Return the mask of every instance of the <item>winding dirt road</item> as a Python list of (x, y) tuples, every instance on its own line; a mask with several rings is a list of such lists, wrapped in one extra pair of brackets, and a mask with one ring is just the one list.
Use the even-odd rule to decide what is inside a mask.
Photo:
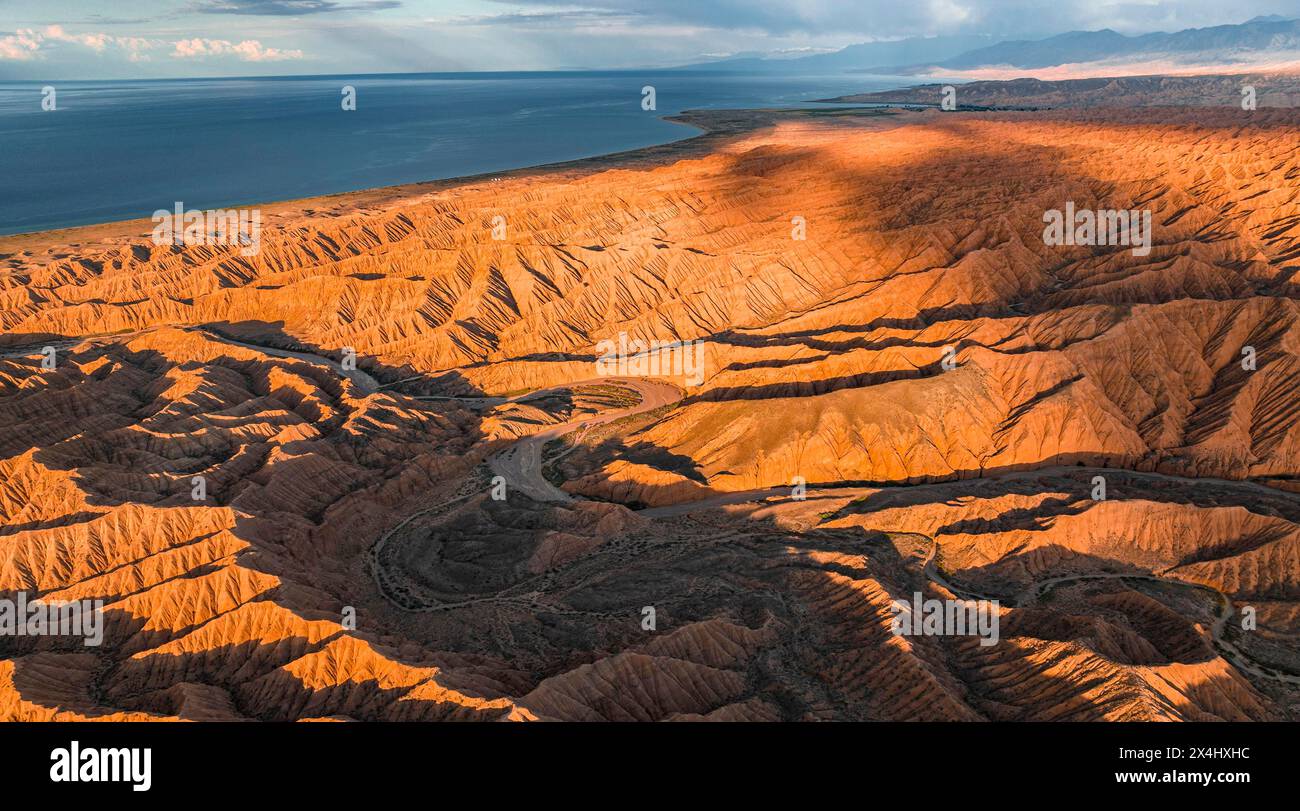
[[(1215, 596), (1218, 612), (1210, 629), (1211, 641), (1217, 653), (1237, 669), (1255, 676), (1294, 685), (1300, 685), (1300, 677), (1268, 670), (1259, 665), (1227, 639), (1226, 632), (1227, 623), (1234, 613), (1232, 600), (1227, 594), (1207, 585), (1135, 573), (1097, 573), (1077, 575), (1066, 575), (1034, 582), (1014, 597), (1014, 607), (1021, 607), (1035, 603), (1052, 588), (1067, 583), (1112, 579), (1141, 581), (1196, 590)], [(1005, 598), (982, 594), (953, 586), (934, 565), (939, 545), (929, 536), (913, 533), (928, 540), (931, 546), (923, 565), (923, 571), (927, 579), (961, 598), (1006, 602)]]
[[(489, 458), (489, 466), (493, 473), (505, 479), (507, 491), (513, 488), (539, 502), (572, 502), (573, 498), (546, 480), (542, 473), (542, 450), (547, 442), (569, 433), (649, 411), (679, 401), (684, 393), (675, 386), (661, 381), (632, 378), (600, 378), (551, 387), (508, 398), (474, 398), (438, 397), (451, 400), (470, 399), (477, 403), (490, 399), (498, 403), (523, 401), (583, 385), (602, 384), (617, 384), (636, 391), (641, 399), (636, 405), (553, 426), (541, 432), (519, 438), (506, 449)], [(381, 536), (369, 549), (369, 562), (377, 589), (389, 602), (407, 611), (420, 612), (436, 611), (500, 600), (499, 596), (484, 597), (453, 603), (411, 607), (393, 594), (388, 573), (384, 568), (383, 552), (390, 540), (418, 518), (455, 506), (478, 494), (470, 492), (424, 508), (408, 516)]]
[(585, 429), (656, 409), (682, 399), (684, 393), (677, 387), (663, 381), (635, 378), (598, 378), (529, 393), (526, 397), (536, 396), (552, 390), (569, 389), (580, 385), (617, 384), (636, 391), (642, 399), (637, 405), (557, 425), (519, 439), (508, 448), (490, 458), (489, 465), (495, 476), (500, 476), (505, 480), (507, 488), (516, 490), (539, 502), (568, 502), (574, 500), (570, 495), (549, 482), (542, 474), (542, 452), (546, 443), (579, 429)]
[[(1235, 612), (1230, 596), (1210, 586), (1182, 581), (1174, 578), (1136, 573), (1104, 573), (1060, 576), (1032, 583), (1008, 602), (1005, 597), (978, 593), (954, 584), (937, 568), (936, 559), (939, 546), (932, 537), (921, 533), (908, 533), (925, 539), (930, 547), (921, 567), (926, 578), (959, 598), (974, 600), (996, 600), (1014, 606), (1025, 606), (1036, 602), (1050, 589), (1063, 584), (1093, 580), (1117, 579), (1142, 581), (1197, 590), (1215, 597), (1218, 612), (1210, 629), (1211, 641), (1217, 653), (1239, 670), (1257, 677), (1300, 686), (1300, 677), (1275, 671), (1259, 665), (1229, 640), (1226, 632), (1227, 624)], [(720, 507), (777, 498), (786, 501), (791, 500), (791, 487), (782, 486), (727, 493), (701, 500), (642, 510), (639, 514), (648, 518), (667, 518)], [(1229, 481), (1214, 479), (1188, 479), (1160, 473), (1099, 469), (1103, 472), (1121, 473), (1130, 477), (1177, 482), (1182, 485), (1218, 486), (1254, 499), (1260, 504), (1272, 502), (1294, 504), (1300, 496), (1247, 481)], [(843, 487), (807, 489), (804, 501), (835, 498), (849, 500), (859, 495), (868, 495), (882, 488)], [(1051, 467), (1031, 473), (1017, 473), (1006, 477), (1018, 479), (1055, 471)]]

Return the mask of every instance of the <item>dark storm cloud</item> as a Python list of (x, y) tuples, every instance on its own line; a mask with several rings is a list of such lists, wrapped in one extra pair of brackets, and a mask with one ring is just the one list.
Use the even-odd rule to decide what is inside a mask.
[(775, 35), (806, 34), (863, 34), (875, 36), (898, 36), (977, 32), (1013, 35), (1020, 33), (1059, 33), (1067, 30), (1111, 28), (1125, 32), (1180, 29), (1242, 22), (1257, 15), (1280, 14), (1289, 17), (1300, 16), (1291, 0), (1241, 0), (1228, 5), (1219, 0), (1189, 0), (1161, 3), (1138, 0), (1099, 3), (1094, 0), (907, 0), (848, 0), (840, 3), (823, 0), (625, 0), (569, 0), (494, 0), (512, 7), (517, 24), (527, 24), (529, 15), (516, 13), (519, 7), (556, 10), (580, 8), (637, 15), (648, 22), (681, 24), (720, 29), (759, 31)]
[(527, 11), (488, 15), (480, 15), (455, 18), (450, 22), (465, 24), (482, 25), (512, 25), (541, 27), (586, 24), (616, 20), (631, 20), (644, 16), (636, 12), (596, 9), (568, 9), (552, 11)]

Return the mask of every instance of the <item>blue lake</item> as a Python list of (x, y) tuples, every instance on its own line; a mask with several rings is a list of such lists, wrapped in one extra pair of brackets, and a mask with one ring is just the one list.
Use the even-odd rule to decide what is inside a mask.
[[(857, 74), (785, 77), (678, 71), (439, 74), (179, 80), (55, 82), (57, 110), (43, 111), (41, 82), (0, 82), (0, 235), (148, 216), (181, 200), (189, 209), (237, 206), (508, 169), (592, 156), (689, 138), (696, 130), (660, 118), (686, 109), (800, 105), (817, 98), (905, 86), (915, 79)], [(343, 111), (341, 88), (356, 88), (356, 111)], [(642, 87), (655, 87), (656, 111), (642, 110)]]

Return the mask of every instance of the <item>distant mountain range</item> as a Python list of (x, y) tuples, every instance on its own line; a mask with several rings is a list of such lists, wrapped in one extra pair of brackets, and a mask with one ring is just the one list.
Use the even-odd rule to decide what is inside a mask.
[[(958, 109), (1040, 110), (1056, 108), (1206, 106), (1240, 108), (1243, 84), (1248, 82), (1254, 89), (1259, 108), (1300, 107), (1300, 74), (1278, 75), (1243, 73), (1234, 75), (1127, 76), (1046, 81), (1030, 77), (1002, 80), (965, 82), (960, 85)], [(841, 103), (903, 104), (939, 107), (942, 101), (946, 85), (940, 81), (886, 91), (848, 95), (822, 101)]]
[(1263, 16), (1242, 24), (1183, 30), (1173, 33), (1154, 33), (1136, 36), (1127, 36), (1109, 29), (1097, 31), (1075, 31), (1036, 41), (1009, 41), (973, 50), (937, 63), (938, 67), (960, 69), (1005, 65), (1024, 68), (1037, 68), (1068, 64), (1122, 59), (1137, 60), (1158, 57), (1177, 57), (1190, 62), (1232, 61), (1246, 55), (1300, 50), (1300, 20), (1288, 20)]
[(1106, 28), (1098, 31), (1072, 31), (1044, 39), (992, 42), (989, 37), (967, 36), (917, 38), (852, 45), (835, 52), (796, 58), (741, 57), (688, 66), (694, 69), (795, 73), (842, 72), (908, 73), (958, 71), (990, 67), (1034, 69), (1081, 63), (1114, 62), (1140, 63), (1161, 61), (1187, 65), (1256, 62), (1270, 58), (1300, 60), (1300, 21), (1269, 14), (1240, 24), (1129, 36)]
[(688, 65), (684, 69), (731, 71), (792, 73), (833, 73), (865, 70), (880, 66), (912, 65), (936, 62), (953, 58), (976, 49), (982, 49), (996, 42), (992, 37), (981, 35), (917, 37), (898, 40), (857, 44), (848, 46), (838, 51), (793, 58), (775, 58), (752, 55), (737, 56), (704, 63)]

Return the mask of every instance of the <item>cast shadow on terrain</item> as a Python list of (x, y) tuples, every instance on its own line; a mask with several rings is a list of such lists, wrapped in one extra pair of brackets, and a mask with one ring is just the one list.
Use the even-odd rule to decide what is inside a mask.
[[(601, 571), (610, 591), (637, 600), (636, 567), (651, 565), (658, 571), (674, 571), (695, 577), (705, 568), (753, 595), (785, 595), (776, 602), (763, 604), (783, 623), (791, 623), (791, 637), (801, 640), (786, 651), (798, 659), (816, 691), (834, 693), (847, 665), (843, 660), (866, 661), (891, 656), (887, 614), (878, 601), (866, 601), (870, 581), (877, 581), (897, 598), (919, 588), (927, 597), (940, 596), (920, 575), (920, 553), (911, 555), (905, 566), (895, 550), (883, 555), (882, 534), (866, 527), (795, 530), (770, 518), (726, 517), (705, 510), (665, 526), (667, 532), (681, 534), (674, 526), (703, 524), (739, 534), (720, 545), (691, 540), (689, 549), (668, 560), (654, 559), (656, 546), (640, 551), (638, 557), (590, 563), (581, 572)], [(1041, 667), (1025, 660), (1016, 672), (1017, 696), (999, 693), (1007, 679), (993, 676), (1009, 662), (1033, 655), (1033, 640), (1067, 642), (1092, 650), (1098, 625), (1074, 621), (1069, 610), (1060, 616), (1047, 605), (1034, 607), (1020, 624), (1010, 623), (1001, 643), (990, 650), (961, 639), (915, 640), (920, 656), (942, 656), (942, 668), (960, 674), (974, 694), (968, 703), (987, 717), (1006, 720), (1043, 717), (1054, 709), (1050, 701), (1035, 705), (1033, 696), (1072, 694), (1077, 697), (1091, 686), (1078, 671)], [(1132, 638), (1156, 634), (1141, 615), (1123, 619), (1121, 609), (1107, 606), (1114, 637), (1130, 641), (1120, 645), (1100, 644), (1093, 653), (1119, 666), (1205, 663), (1215, 654), (1183, 644), (1193, 631), (1189, 620), (1182, 620), (1178, 645), (1158, 636), (1144, 644)], [(855, 681), (853, 690), (892, 692), (898, 686), (881, 671), (869, 678), (885, 678), (886, 682)], [(1102, 720), (1108, 708), (1077, 702), (1069, 718)], [(791, 606), (792, 593), (830, 591), (802, 609)], [(1123, 562), (1095, 556), (1086, 562), (1092, 570), (1126, 566)], [(694, 557), (711, 556), (717, 562), (701, 568), (688, 562)], [(1130, 591), (1116, 582), (1100, 585), (1102, 589)], [(840, 577), (863, 582), (863, 586), (849, 589)], [(783, 579), (797, 571), (800, 586)], [(828, 615), (814, 625), (805, 624), (824, 612)], [(864, 563), (852, 564), (854, 557), (866, 554)], [(1207, 677), (1206, 689), (1219, 678)], [(687, 616), (691, 622), (708, 616)], [(727, 591), (738, 599), (741, 591)]]
[[(772, 523), (754, 522), (743, 527), (745, 538), (682, 544), (674, 537), (645, 542), (613, 544), (543, 574), (552, 579), (546, 591), (553, 608), (528, 609), (517, 615), (525, 627), (551, 626), (534, 640), (522, 637), (514, 644), (539, 646), (535, 656), (552, 663), (537, 672), (537, 679), (563, 672), (594, 649), (631, 649), (647, 640), (638, 630), (636, 606), (660, 604), (670, 627), (724, 615), (754, 628), (769, 614), (792, 623), (801, 622), (781, 597), (793, 587), (769, 561), (784, 560), (815, 582), (833, 574), (859, 579), (865, 575), (905, 578), (887, 552), (872, 559), (881, 572), (840, 563), (817, 563), (807, 557), (810, 552), (858, 553), (869, 533), (793, 533)], [(237, 711), (253, 717), (275, 720), (331, 714), (373, 719), (385, 718), (410, 685), (384, 687), (376, 676), (313, 690), (282, 667), (317, 650), (342, 633), (310, 645), (298, 637), (273, 643), (251, 642), (191, 653), (149, 653), (112, 669), (96, 683), (118, 707), (174, 712), (173, 698), (156, 694), (179, 679), (211, 683), (228, 692)], [(857, 656), (863, 644), (862, 633), (878, 635), (883, 645), (891, 638), (874, 623), (839, 614), (843, 606), (815, 628), (806, 629), (816, 644), (795, 645), (788, 654), (798, 667), (797, 683), (847, 707), (856, 706), (842, 690), (888, 693), (892, 685), (850, 677), (846, 687), (834, 656)], [(143, 631), (144, 619), (123, 614), (112, 619), (110, 645), (129, 645), (130, 651), (146, 651), (193, 629)], [(446, 701), (403, 700), (402, 718), (441, 717), (448, 713), (494, 718), (499, 712), (450, 707)], [(1066, 674), (1051, 676), (1035, 667), (1024, 683), (1027, 696), (1077, 690)], [(959, 641), (936, 641), (956, 673), (982, 666), (966, 656), (989, 656), (977, 646), (965, 654)], [(795, 718), (806, 700), (780, 690), (769, 698)], [(748, 691), (770, 679), (762, 664), (746, 666)], [(1007, 713), (1015, 697), (997, 695), (986, 703)], [(1050, 624), (1030, 634), (1075, 638)], [(1103, 718), (1101, 708), (1079, 710), (1086, 717)], [(148, 673), (181, 674), (151, 682)], [(951, 483), (959, 488), (987, 480), (968, 480)], [(985, 703), (977, 691), (970, 703), (978, 708)], [(878, 707), (860, 717), (885, 717)], [(309, 613), (292, 609), (300, 618), (321, 619)], [(877, 614), (879, 607), (865, 603), (860, 609)], [(879, 645), (867, 657), (887, 655)], [(39, 690), (23, 694), (39, 703)], [(263, 547), (262, 533), (249, 533)]]
[[(121, 343), (91, 344), (72, 350), (82, 339), (39, 335), (10, 337), (10, 346), (35, 345), (37, 357), (0, 359), (0, 363), (29, 366), (28, 378), (50, 375), (49, 387), (0, 390), (0, 412), (20, 415), (3, 448), (7, 457), (33, 452), (33, 460), (52, 470), (70, 472), (88, 507), (141, 506), (199, 508), (228, 505), (238, 511), (229, 532), (250, 546), (238, 555), (239, 564), (282, 578), (282, 584), (252, 599), (269, 600), (303, 620), (339, 619), (338, 605), (356, 602), (354, 593), (329, 593), (340, 581), (337, 573), (314, 577), (316, 538), (342, 500), (384, 485), (431, 447), (456, 455), (482, 440), (478, 415), (455, 404), (418, 401), (389, 390), (368, 397), (328, 366), (295, 358), (269, 357), (249, 361), (219, 352), (202, 360), (180, 360), (153, 349), (130, 351)], [(310, 424), (316, 436), (279, 443), (276, 467), (315, 457), (352, 474), (340, 481), (307, 473), (310, 488), (278, 489), (265, 434), (242, 431), (278, 408), (279, 424)], [(305, 344), (265, 321), (202, 325), (216, 338), (338, 359), (340, 354)], [(177, 629), (145, 629), (146, 620), (111, 607), (106, 611), (113, 641), (100, 650), (109, 651), (131, 639), (131, 653), (138, 653), (197, 630), (216, 617)], [(66, 517), (4, 527), (2, 535), (92, 523), (103, 514), (86, 509)], [(27, 413), (21, 401), (31, 395), (60, 398), (73, 419), (51, 420)], [(227, 647), (229, 655), (269, 655), (293, 648), (287, 643), (248, 643)], [(97, 694), (134, 660), (127, 659), (104, 670), (102, 659), (87, 692)], [(397, 380), (409, 370), (389, 368), (374, 358), (358, 357), (358, 366), (381, 380)], [(39, 369), (39, 347), (59, 344), (59, 364), (52, 373)], [(229, 563), (215, 559), (192, 566), (181, 577), (198, 578)], [(90, 529), (105, 544), (130, 544), (134, 539), (112, 537), (116, 524)], [(200, 377), (199, 388), (170, 392), (178, 372)], [(205, 476), (208, 498), (198, 502), (191, 497), (191, 476)], [(54, 579), (43, 589), (27, 589), (31, 599), (72, 584)], [(273, 384), (272, 368), (289, 373), (298, 389)], [(393, 430), (406, 432), (407, 455), (394, 455)], [(182, 655), (183, 659), (221, 658), (219, 649)], [(110, 603), (125, 594), (84, 594)], [(424, 426), (448, 428), (419, 438)], [(278, 655), (271, 669), (293, 661)], [(226, 391), (204, 391), (207, 385), (227, 387)], [(178, 543), (183, 547), (204, 539), (199, 537)], [(402, 705), (416, 713), (419, 701)], [(374, 538), (356, 538), (355, 543), (366, 545)], [(349, 632), (365, 640), (374, 634)], [(306, 572), (307, 582), (293, 583)]]

